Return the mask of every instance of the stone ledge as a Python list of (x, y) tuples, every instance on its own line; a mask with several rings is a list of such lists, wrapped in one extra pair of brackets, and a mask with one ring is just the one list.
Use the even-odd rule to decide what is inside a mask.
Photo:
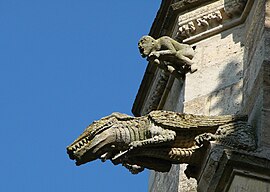
[(260, 153), (240, 151), (233, 149), (226, 149), (223, 147), (212, 143), (209, 147), (208, 152), (208, 157), (205, 161), (205, 164), (198, 179), (198, 191), (208, 192), (217, 191), (215, 192), (224, 191), (228, 191), (237, 184), (234, 181), (235, 177), (239, 175), (248, 178), (253, 179), (253, 181), (258, 182), (263, 180), (268, 187), (270, 187), (270, 160), (260, 156)]

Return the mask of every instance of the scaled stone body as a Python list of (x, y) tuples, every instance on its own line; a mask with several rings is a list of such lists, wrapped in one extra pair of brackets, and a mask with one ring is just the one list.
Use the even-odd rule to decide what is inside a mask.
[(194, 72), (197, 70), (192, 61), (192, 59), (194, 56), (194, 51), (191, 46), (177, 42), (177, 41), (167, 36), (165, 36), (155, 39), (150, 36), (143, 36), (139, 41), (138, 46), (142, 57), (147, 57), (148, 60), (156, 65), (160, 68), (176, 76), (177, 78), (180, 74), (184, 74), (188, 72)]
[(255, 142), (251, 126), (247, 125), (245, 116), (235, 116), (231, 115), (221, 116), (204, 116), (165, 111), (153, 111), (147, 115), (140, 117), (133, 117), (123, 114), (115, 113), (92, 123), (67, 149), (70, 158), (76, 160), (76, 164), (79, 165), (98, 159), (105, 160), (109, 159), (115, 164), (122, 164), (133, 173), (137, 173), (146, 168), (162, 172), (166, 172), (170, 170), (172, 164), (187, 163), (193, 168), (199, 166), (201, 160), (206, 148), (205, 145), (208, 141), (212, 140), (230, 147), (238, 147), (239, 149), (250, 150), (255, 149)]

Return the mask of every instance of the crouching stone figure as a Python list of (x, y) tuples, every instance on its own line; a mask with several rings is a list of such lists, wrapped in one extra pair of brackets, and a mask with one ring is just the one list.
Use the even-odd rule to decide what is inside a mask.
[(194, 52), (193, 48), (189, 45), (180, 43), (173, 39), (167, 36), (165, 36), (155, 39), (150, 36), (144, 36), (139, 40), (138, 47), (140, 52), (143, 58), (147, 57), (147, 60), (155, 64), (160, 68), (174, 75), (178, 76), (185, 73), (189, 72), (193, 73), (197, 70), (196, 66), (193, 64), (192, 59), (194, 56)]

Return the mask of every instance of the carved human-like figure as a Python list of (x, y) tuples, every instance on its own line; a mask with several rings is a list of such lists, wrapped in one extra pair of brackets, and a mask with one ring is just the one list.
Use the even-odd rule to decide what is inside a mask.
[(167, 36), (165, 36), (155, 39), (150, 36), (144, 36), (139, 40), (138, 47), (143, 58), (147, 57), (147, 60), (155, 64), (160, 68), (174, 75), (179, 76), (179, 72), (181, 74), (189, 72), (194, 73), (197, 69), (191, 60), (194, 56), (194, 52), (193, 48), (189, 45), (180, 43), (173, 39)]

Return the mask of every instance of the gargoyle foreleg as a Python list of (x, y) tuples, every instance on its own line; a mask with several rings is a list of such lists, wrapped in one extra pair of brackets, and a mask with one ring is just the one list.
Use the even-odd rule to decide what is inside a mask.
[(168, 130), (166, 129), (159, 134), (155, 135), (152, 137), (151, 138), (139, 141), (135, 141), (131, 142), (129, 146), (130, 146), (129, 150), (131, 150), (135, 148), (140, 147), (146, 146), (148, 147), (154, 145), (161, 144), (165, 144), (170, 142), (174, 140), (175, 140), (176, 134), (176, 132), (172, 130)]
[(170, 143), (170, 142), (175, 140), (176, 134), (176, 132), (175, 131), (166, 129), (159, 132), (157, 127), (155, 134), (153, 134), (150, 130), (149, 134), (151, 135), (152, 134), (154, 135), (150, 138), (139, 141), (139, 140), (131, 142), (129, 145), (129, 149), (123, 151), (116, 155), (111, 159), (114, 164), (118, 164), (121, 163), (122, 159), (135, 149), (136, 149), (139, 147), (150, 147), (154, 145), (156, 146), (159, 145), (164, 145)]

